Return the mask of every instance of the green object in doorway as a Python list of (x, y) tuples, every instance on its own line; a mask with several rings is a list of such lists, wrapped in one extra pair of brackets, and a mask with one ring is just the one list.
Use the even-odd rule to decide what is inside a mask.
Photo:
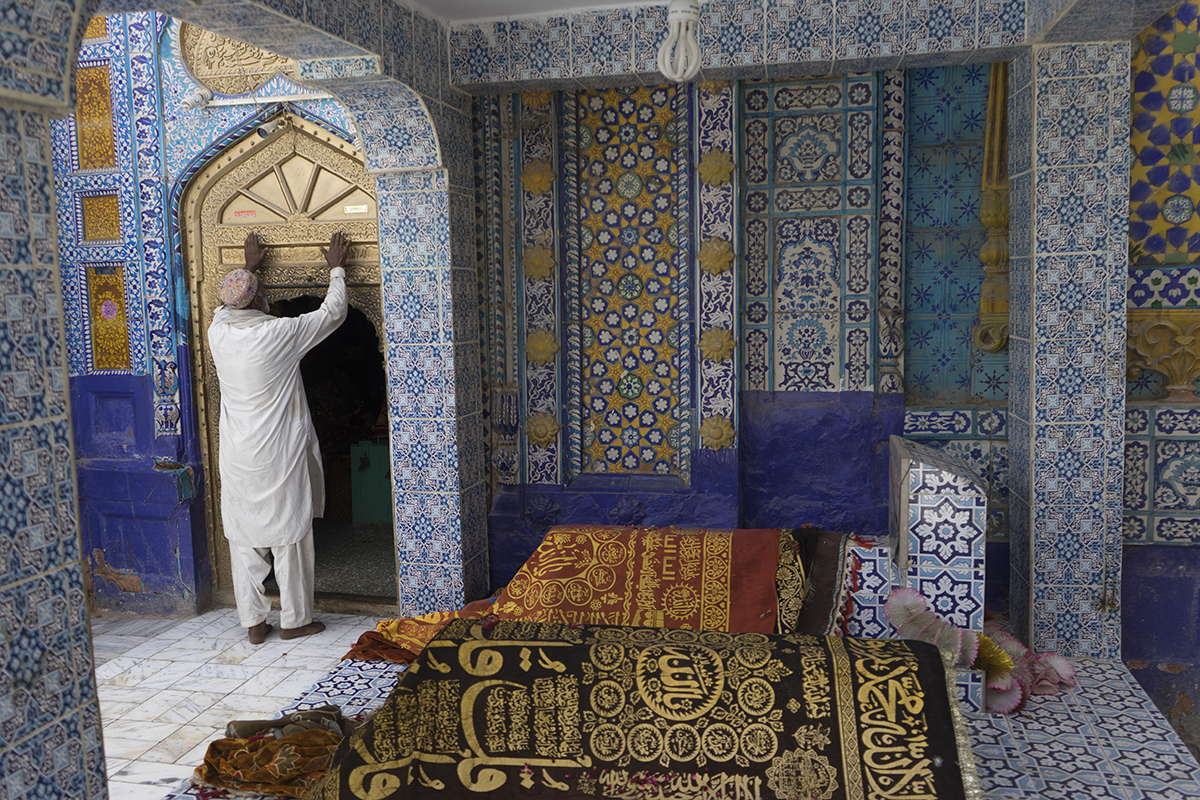
[(354, 524), (390, 523), (392, 510), (388, 445), (365, 442), (360, 442), (351, 446), (351, 484), (352, 518)]

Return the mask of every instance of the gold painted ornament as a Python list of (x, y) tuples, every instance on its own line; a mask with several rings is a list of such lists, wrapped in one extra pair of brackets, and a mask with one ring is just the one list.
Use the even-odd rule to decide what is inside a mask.
[(700, 348), (702, 356), (707, 360), (716, 362), (726, 360), (731, 356), (734, 345), (733, 335), (728, 329), (720, 328), (713, 328), (704, 332), (700, 338)]
[(719, 274), (729, 270), (732, 266), (734, 255), (731, 243), (723, 238), (715, 237), (704, 241), (699, 250), (698, 257), (702, 269), (713, 274)]
[(528, 334), (526, 341), (526, 354), (529, 361), (538, 364), (552, 363), (559, 349), (559, 345), (556, 337), (552, 332), (544, 330), (537, 330)]
[(730, 181), (734, 166), (733, 158), (730, 153), (724, 150), (714, 149), (705, 154), (701, 159), (698, 169), (702, 179), (707, 183), (713, 185), (722, 185)]
[(556, 263), (553, 252), (549, 247), (537, 246), (525, 251), (524, 268), (526, 277), (532, 280), (541, 280), (551, 277)]
[(700, 427), (700, 435), (704, 446), (716, 450), (732, 446), (735, 432), (731, 421), (728, 417), (719, 415), (709, 417), (703, 420)]
[(524, 93), (524, 102), (527, 108), (532, 109), (541, 109), (550, 105), (551, 93), (547, 91), (540, 91), (536, 92)]
[(560, 427), (555, 417), (547, 413), (538, 413), (529, 416), (526, 421), (526, 427), (527, 437), (530, 443), (536, 446), (547, 446), (556, 442)]
[(534, 160), (525, 165), (520, 177), (524, 190), (533, 194), (541, 194), (547, 192), (553, 186), (555, 175), (551, 164), (544, 160)]

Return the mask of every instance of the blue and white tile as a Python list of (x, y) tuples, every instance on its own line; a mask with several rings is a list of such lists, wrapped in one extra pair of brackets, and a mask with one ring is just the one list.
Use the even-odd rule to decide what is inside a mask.
[(573, 12), (571, 16), (573, 67), (574, 76), (581, 79), (591, 77), (626, 74), (633, 72), (634, 33), (633, 20), (635, 9), (590, 10)]
[(906, 57), (917, 54), (953, 51), (967, 51), (975, 48), (977, 4), (971, 0), (947, 0), (941, 3), (930, 0), (919, 0), (907, 6), (906, 13), (907, 34), (905, 52)]
[[(702, 57), (702, 68), (707, 76), (713, 70), (726, 69), (725, 76), (763, 77), (766, 73), (761, 69), (763, 62), (764, 13), (762, 6), (740, 3), (735, 0), (714, 0), (701, 8), (698, 36)], [(758, 70), (728, 72), (728, 68), (752, 68)]]
[(1200, 441), (1160, 440), (1154, 443), (1153, 479), (1154, 483), (1153, 506), (1156, 510), (1193, 512), (1200, 511), (1200, 495), (1194, 479), (1195, 470), (1200, 467)]
[(963, 409), (939, 409), (927, 410), (911, 408), (905, 410), (904, 433), (905, 437), (930, 437), (965, 436), (974, 435), (971, 411)]
[(1128, 74), (1130, 45), (1126, 42), (1094, 42), (1078, 44), (1067, 44), (1035, 49), (1032, 53), (1036, 61), (1033, 75), (1039, 83), (1047, 79), (1100, 75), (1120, 77)]
[(550, 17), (515, 19), (509, 21), (509, 75), (513, 80), (530, 81), (567, 79), (571, 77), (571, 27), (569, 18), (565, 16), (548, 16)]
[(933, 567), (910, 567), (908, 571), (908, 585), (917, 590), (929, 600), (931, 607), (939, 616), (955, 625), (973, 630), (983, 630), (983, 600), (984, 584), (981, 576), (971, 571)]
[(451, 611), (463, 607), (463, 581), (462, 566), (455, 565), (400, 564), (398, 568), (401, 596), (402, 613), (409, 616), (431, 613), (435, 611)]
[(435, 167), (440, 165), (440, 154), (437, 136), (424, 109), (420, 108), (419, 102), (415, 97), (405, 98), (397, 97), (397, 101), (406, 104), (384, 110), (363, 110), (355, 113), (355, 124), (365, 144), (364, 151), (369, 170), (382, 170), (406, 168)]
[[(1105, 434), (1103, 425), (1038, 425), (1038, 436), (1033, 445), (1033, 456), (1036, 467), (1035, 498), (1038, 505), (1053, 504), (1094, 505), (1103, 503), (1106, 486), (1104, 481), (1105, 467)], [(1015, 469), (1016, 463), (1015, 456), (1010, 462)]]
[[(1122, 518), (1122, 541), (1129, 543), (1143, 543), (1151, 540), (1151, 530), (1148, 522), (1148, 518), (1146, 514), (1127, 513)], [(1198, 526), (1196, 534), (1200, 534), (1200, 526)]]
[(388, 347), (389, 395), (392, 416), (411, 418), (444, 418), (453, 407), (446, 401), (454, 396), (455, 377), (453, 348), (448, 345), (394, 345)]
[(1151, 509), (1150, 484), (1150, 447), (1149, 442), (1126, 439), (1124, 447), (1124, 470), (1123, 507), (1129, 511), (1147, 511)]
[(1105, 387), (1105, 367), (1108, 361), (1104, 353), (1097, 348), (1098, 342), (1093, 339), (1053, 339), (1048, 341), (1039, 340), (1035, 346), (1035, 421), (1052, 423), (1083, 422), (1103, 422), (1108, 412)]
[(984, 708), (984, 673), (977, 670), (959, 670), (956, 679), (956, 688), (958, 700), (962, 705), (964, 711), (968, 713), (975, 713), (982, 712)]
[[(1200, 437), (1200, 410), (1181, 408), (1159, 408), (1154, 411), (1154, 434), (1177, 438)], [(1149, 413), (1143, 409), (1142, 414)], [(1129, 413), (1137, 413), (1136, 409)]]
[(1106, 612), (1100, 610), (1101, 586), (1061, 586), (1033, 585), (1033, 625), (1030, 646), (1037, 652), (1055, 652), (1070, 658), (1104, 652), (1102, 618)]
[(798, 0), (767, 0), (765, 18), (765, 62), (769, 65), (786, 65), (792, 62), (827, 62), (833, 58), (834, 5), (833, 0), (821, 0), (811, 3)]
[(398, 560), (403, 563), (442, 564), (460, 564), (462, 552), (460, 519), (457, 494), (409, 491), (397, 495), (396, 510), (396, 535)]
[(1037, 162), (1039, 167), (1074, 166), (1107, 162), (1112, 123), (1110, 105), (1110, 89), (1108, 79), (1099, 75), (1080, 78), (1042, 81), (1038, 84), (1036, 136)]
[(382, 287), (386, 337), (389, 346), (396, 345), (438, 343), (444, 341), (440, 323), (440, 305), (438, 271), (429, 269), (386, 270)]
[(978, 26), (978, 47), (983, 48), (993, 48), (1020, 46), (1025, 40), (1025, 24), (1026, 0), (980, 0)]
[(1104, 278), (1107, 273), (1103, 254), (1068, 254), (1036, 257), (1036, 296), (1037, 309), (1035, 323), (1038, 339), (1083, 339), (1094, 342), (1099, 341), (1105, 330), (1106, 323)]
[(940, 566), (977, 570), (982, 578), (983, 560), (983, 545), (986, 527), (986, 499), (980, 496), (932, 495), (921, 495), (909, 504), (909, 559), (922, 566)]
[(1077, 506), (1053, 505), (1041, 510), (1033, 524), (1033, 551), (1035, 555), (1032, 578), (1034, 585), (1097, 585), (1103, 582), (1105, 567), (1102, 543), (1108, 536), (1103, 510), (1096, 506)]
[(1200, 515), (1172, 514), (1168, 516), (1156, 516), (1153, 521), (1153, 529), (1152, 538), (1155, 543), (1192, 545), (1200, 543)]
[(449, 82), (448, 33), (444, 23), (427, 17), (418, 10), (414, 10), (413, 24), (414, 88), (427, 98), (442, 103)]
[(479, 22), (452, 26), (450, 37), (450, 54), (451, 82), (455, 84), (503, 83), (510, 78), (508, 44), (508, 21)]
[(1039, 254), (1103, 250), (1107, 247), (1108, 227), (1108, 182), (1107, 169), (1091, 166), (1038, 169), (1036, 178), (1035, 203), (1036, 246)]
[(650, 73), (653, 80), (657, 83), (662, 83), (662, 76), (658, 69), (657, 59), (660, 46), (667, 36), (666, 6), (642, 6), (634, 9), (633, 24), (633, 64), (635, 73)]
[(382, 43), (381, 55), (383, 60), (382, 71), (396, 80), (411, 86), (414, 81), (413, 44), (413, 12), (409, 7), (396, 2), (385, 1), (381, 3), (381, 19)]
[(904, 45), (905, 5), (897, 0), (839, 0), (835, 6), (835, 30), (834, 57), (836, 61), (861, 60), (884, 57), (901, 57)]
[(414, 420), (393, 418), (391, 425), (391, 450), (393, 461), (393, 490), (399, 492), (413, 491), (430, 492), (453, 491), (457, 489), (457, 478), (458, 458), (453, 422), (446, 420)]

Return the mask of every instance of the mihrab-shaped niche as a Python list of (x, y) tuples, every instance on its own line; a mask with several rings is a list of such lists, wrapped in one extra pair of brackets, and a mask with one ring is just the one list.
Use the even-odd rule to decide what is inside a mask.
[(928, 446), (892, 435), (890, 442), (889, 541), (895, 562), (896, 585), (914, 588), (925, 596), (939, 616), (958, 626), (977, 631), (983, 629), (985, 567), (984, 546), (987, 512), (987, 486), (968, 464)]

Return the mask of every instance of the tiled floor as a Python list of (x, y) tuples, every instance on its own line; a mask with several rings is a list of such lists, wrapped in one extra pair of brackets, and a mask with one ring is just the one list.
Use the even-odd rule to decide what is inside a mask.
[[(274, 631), (261, 646), (250, 645), (233, 609), (220, 609), (186, 620), (104, 614), (92, 619), (93, 644), (111, 800), (159, 800), (174, 792), (201, 762), (209, 741), (222, 736), (225, 724), (232, 719), (270, 718), (312, 691), (314, 684), (328, 676), (363, 631), (375, 628), (376, 617), (318, 614), (328, 629), (313, 636), (284, 642)], [(395, 664), (383, 668), (389, 689), (394, 682)], [(344, 688), (360, 694), (364, 687), (351, 681)], [(268, 620), (278, 630), (277, 611)]]
[[(183, 792), (182, 783), (202, 760), (208, 741), (220, 737), (229, 719), (268, 718), (286, 711), (335, 703), (349, 716), (382, 703), (399, 675), (397, 664), (339, 660), (363, 631), (374, 628), (375, 618), (320, 614), (328, 629), (317, 636), (285, 642), (273, 634), (261, 647), (249, 645), (233, 611), (226, 608), (187, 620), (108, 616), (92, 620), (111, 800), (197, 797), (195, 790)], [(1060, 696), (1036, 698), (1020, 714), (968, 716), (972, 744), (986, 800), (1187, 800), (1200, 797), (1200, 767), (1122, 664), (1095, 660), (1078, 660), (1078, 687)]]

